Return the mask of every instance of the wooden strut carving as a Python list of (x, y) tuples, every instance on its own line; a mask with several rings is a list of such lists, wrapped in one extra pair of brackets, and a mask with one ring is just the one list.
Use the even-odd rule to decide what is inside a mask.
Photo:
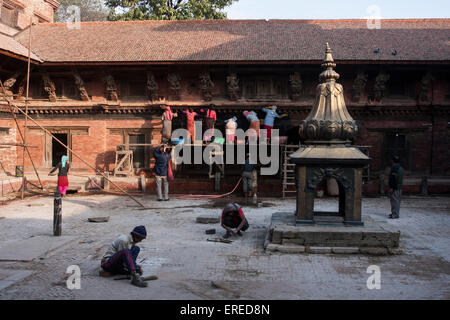
[(239, 98), (239, 81), (236, 74), (235, 73), (231, 73), (233, 74), (228, 75), (226, 79), (227, 83), (227, 90), (229, 98), (232, 101), (237, 101)]
[(49, 74), (46, 72), (45, 71), (42, 75), (42, 79), (44, 84), (44, 89), (48, 96), (49, 101), (52, 102), (56, 102), (57, 100), (55, 84), (54, 83), (50, 78)]
[(148, 71), (147, 74), (147, 82), (146, 86), (147, 90), (147, 95), (150, 100), (154, 101), (158, 100), (158, 93), (159, 87), (155, 79), (153, 72)]
[(25, 92), (26, 86), (26, 77), (24, 76), (20, 82), (18, 87), (17, 92), (16, 99), (18, 100), (22, 100)]
[(383, 99), (386, 89), (386, 84), (390, 78), (390, 75), (384, 72), (380, 72), (376, 78), (374, 88), (374, 100), (379, 102)]
[(106, 86), (106, 94), (107, 100), (116, 101), (118, 101), (117, 87), (116, 86), (115, 81), (112, 75), (108, 73), (104, 78)]
[(205, 101), (211, 101), (212, 97), (212, 91), (214, 87), (214, 83), (211, 79), (210, 74), (209, 72), (204, 72), (199, 75), (200, 81), (200, 85), (202, 96)]
[(300, 99), (302, 88), (302, 81), (301, 76), (299, 72), (294, 72), (294, 73), (290, 75), (289, 80), (290, 84), (291, 98), (292, 101), (297, 101)]
[(428, 92), (431, 84), (434, 79), (434, 78), (431, 73), (432, 72), (427, 72), (427, 73), (421, 80), (421, 89), (419, 95), (419, 101), (425, 102), (430, 101), (430, 98)]
[(84, 83), (80, 75), (77, 71), (73, 71), (73, 74), (75, 81), (76, 86), (79, 94), (82, 101), (90, 101), (89, 96), (84, 86)]
[[(8, 96), (13, 96), (12, 88), (20, 75), (20, 73), (15, 73), (15, 74), (3, 82), (3, 86), (5, 91), (5, 94)], [(0, 89), (1, 93), (3, 89)]]
[(359, 71), (361, 72), (358, 72), (357, 76), (354, 81), (352, 93), (352, 97), (353, 101), (358, 102), (359, 102), (362, 91), (364, 90), (367, 83), (368, 77), (367, 73), (363, 71)]
[(181, 78), (179, 74), (175, 73), (170, 73), (172, 74), (168, 74), (168, 78), (167, 78), (170, 85), (170, 88), (174, 97), (174, 100), (179, 100), (180, 98), (180, 84)]

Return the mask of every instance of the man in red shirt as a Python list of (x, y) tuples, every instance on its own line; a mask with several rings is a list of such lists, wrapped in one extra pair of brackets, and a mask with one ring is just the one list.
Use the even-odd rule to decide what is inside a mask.
[[(227, 231), (223, 238), (229, 238), (233, 234), (237, 235), (242, 236), (241, 230), (246, 231), (249, 226), (248, 222), (243, 212), (241, 207), (236, 203), (228, 203), (223, 210), (221, 218), (221, 226)], [(233, 227), (235, 229), (233, 232)]]

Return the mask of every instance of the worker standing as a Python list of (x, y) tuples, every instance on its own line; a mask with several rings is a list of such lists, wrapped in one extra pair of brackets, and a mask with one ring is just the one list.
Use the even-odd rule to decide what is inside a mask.
[(236, 117), (232, 117), (232, 118), (225, 120), (225, 127), (226, 139), (227, 143), (234, 143), (237, 126), (237, 119)]
[(58, 170), (58, 178), (57, 185), (61, 196), (65, 195), (68, 187), (69, 182), (68, 179), (68, 172), (70, 168), (69, 160), (67, 156), (63, 155), (60, 162), (50, 171), (48, 175), (52, 175), (54, 171)]
[[(169, 189), (168, 173), (169, 171), (169, 162), (171, 158), (170, 154), (164, 145), (159, 146), (161, 147), (155, 149), (153, 153), (155, 160), (155, 165), (153, 170), (155, 174), (156, 180), (156, 185), (157, 191), (158, 201), (169, 201), (169, 195), (168, 197)], [(164, 199), (163, 197), (161, 188), (161, 184), (164, 184)]]
[[(201, 113), (202, 111), (204, 116), (205, 122), (205, 135), (204, 140), (207, 142), (211, 140), (212, 136), (214, 136), (214, 129), (215, 123), (217, 119), (216, 113), (214, 110), (214, 106), (215, 105), (211, 104), (208, 109), (204, 110), (205, 109), (201, 109)], [(213, 130), (209, 133), (208, 130)]]
[(254, 111), (247, 111), (247, 110), (243, 112), (244, 116), (246, 117), (250, 124), (248, 134), (249, 137), (256, 137), (257, 140), (260, 135), (260, 123), (259, 119), (257, 115)]
[(277, 108), (277, 106), (272, 106), (267, 108), (263, 108), (262, 111), (266, 113), (266, 115), (264, 121), (263, 127), (266, 131), (266, 139), (264, 140), (270, 140), (272, 135), (272, 132), (274, 125), (275, 118), (281, 118), (281, 116), (276, 112)]
[(172, 122), (173, 118), (178, 116), (178, 114), (172, 112), (170, 106), (166, 106), (163, 114), (162, 117), (163, 126), (162, 131), (162, 139), (163, 143), (166, 143), (170, 141), (172, 133)]
[(250, 156), (248, 152), (246, 155), (245, 162), (242, 167), (241, 173), (243, 181), (243, 189), (244, 197), (246, 198), (246, 202), (248, 199), (251, 195), (253, 188), (253, 172), (256, 168), (256, 164), (251, 164), (250, 161)]
[(190, 137), (190, 139), (192, 143), (195, 141), (195, 117), (199, 115), (195, 112), (194, 112), (192, 108), (189, 108), (182, 112), (186, 115), (187, 119), (188, 141)]

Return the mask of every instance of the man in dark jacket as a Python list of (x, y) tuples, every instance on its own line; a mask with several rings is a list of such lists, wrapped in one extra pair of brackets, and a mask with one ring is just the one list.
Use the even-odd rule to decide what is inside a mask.
[[(155, 165), (153, 170), (155, 174), (156, 179), (157, 189), (158, 201), (168, 201), (169, 199), (168, 195), (169, 191), (168, 178), (168, 169), (170, 158), (171, 158), (169, 152), (166, 151), (166, 147), (162, 144), (160, 147), (155, 149), (153, 153), (155, 160)], [(162, 197), (161, 184), (162, 182), (164, 185), (164, 198)]]
[(392, 166), (389, 177), (389, 185), (390, 191), (389, 189), (391, 208), (391, 213), (388, 218), (395, 219), (399, 219), (400, 204), (402, 192), (403, 174), (403, 169), (400, 165), (400, 161), (398, 156), (394, 156), (392, 159)]

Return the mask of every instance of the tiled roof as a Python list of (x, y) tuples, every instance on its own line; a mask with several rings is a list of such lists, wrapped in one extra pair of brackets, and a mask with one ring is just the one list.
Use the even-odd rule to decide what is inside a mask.
[[(33, 52), (47, 62), (181, 62), (189, 61), (200, 62), (251, 61), (255, 62), (268, 61), (319, 61), (323, 59), (324, 42), (329, 42), (336, 60), (388, 61), (450, 61), (450, 19), (407, 19), (405, 20), (381, 20), (381, 29), (369, 29), (365, 20), (205, 20), (183, 21), (154, 21), (82, 22), (79, 29), (68, 28), (65, 23), (42, 23), (33, 28), (32, 34)], [(27, 47), (28, 31), (24, 31), (15, 38)], [(380, 53), (373, 53), (376, 48), (380, 49)], [(397, 55), (392, 54), (393, 50), (397, 50)]]
[[(9, 52), (16, 55), (20, 56), (24, 58), (28, 58), (28, 49), (29, 48), (25, 47), (13, 38), (9, 36), (0, 33), (0, 50), (8, 51)], [(37, 61), (42, 62), (42, 60), (32, 52), (30, 54), (30, 58)]]

